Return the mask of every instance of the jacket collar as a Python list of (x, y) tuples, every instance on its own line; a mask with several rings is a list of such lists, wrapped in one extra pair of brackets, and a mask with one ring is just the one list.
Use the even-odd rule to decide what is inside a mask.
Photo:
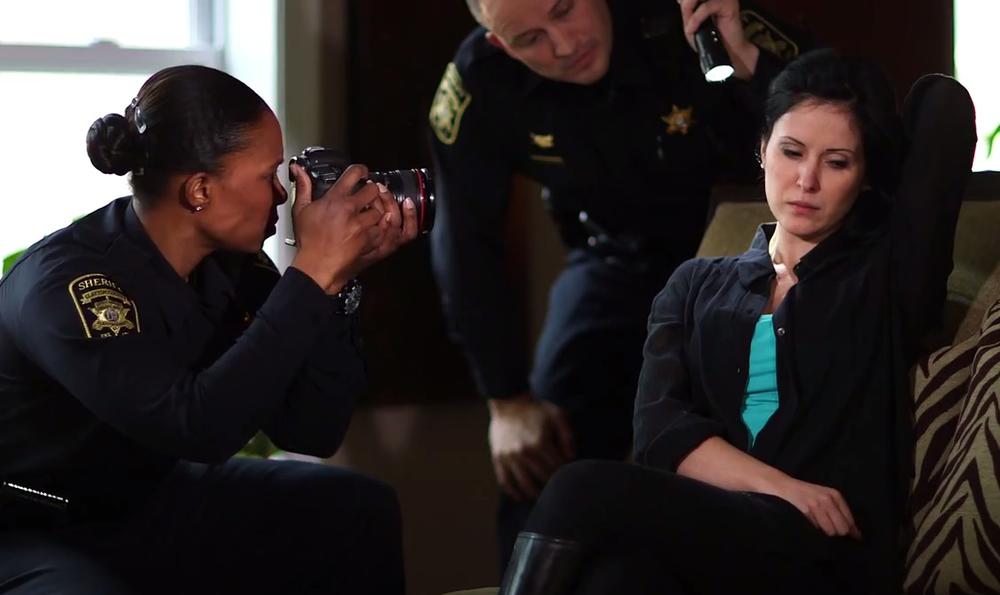
[[(840, 228), (808, 252), (795, 267), (794, 272), (800, 281), (807, 278), (827, 265), (841, 259), (857, 247), (869, 243), (880, 235), (881, 226), (867, 221), (864, 214), (855, 208)], [(776, 222), (760, 224), (749, 249), (738, 257), (737, 263), (739, 280), (748, 288), (761, 279), (775, 274), (771, 257), (768, 249), (770, 241), (776, 229)]]
[(776, 228), (776, 223), (764, 223), (759, 226), (752, 241), (749, 249), (737, 258), (737, 274), (742, 285), (747, 288), (752, 287), (762, 279), (767, 278), (775, 274), (768, 248), (769, 242)]

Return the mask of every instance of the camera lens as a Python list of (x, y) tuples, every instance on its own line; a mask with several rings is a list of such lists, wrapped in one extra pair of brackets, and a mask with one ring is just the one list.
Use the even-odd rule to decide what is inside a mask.
[(411, 198), (416, 210), (418, 229), (421, 234), (427, 234), (433, 227), (435, 212), (435, 199), (433, 181), (427, 169), (392, 170), (387, 172), (370, 172), (369, 179), (381, 183), (387, 187), (401, 209), (406, 198)]
[[(379, 172), (369, 172), (368, 180), (381, 183), (386, 186), (401, 209), (406, 198), (412, 199), (415, 207), (419, 232), (426, 235), (433, 226), (435, 215), (435, 197), (432, 179), (427, 169), (420, 168)], [(297, 164), (303, 168), (311, 179), (314, 199), (322, 197), (330, 187), (334, 185), (350, 163), (347, 157), (337, 151), (317, 146), (305, 148), (301, 154), (293, 157), (289, 163), (289, 180), (295, 182), (291, 166)], [(362, 179), (358, 187), (364, 184)]]

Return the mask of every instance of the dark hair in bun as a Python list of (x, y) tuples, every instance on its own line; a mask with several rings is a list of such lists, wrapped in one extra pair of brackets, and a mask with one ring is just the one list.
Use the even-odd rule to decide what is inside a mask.
[(100, 171), (107, 174), (123, 175), (141, 166), (140, 162), (142, 153), (138, 136), (130, 127), (128, 120), (120, 114), (109, 114), (94, 121), (87, 133), (87, 152), (92, 164)]
[(87, 151), (93, 165), (101, 172), (121, 175), (132, 172), (130, 181), (135, 197), (148, 199), (162, 194), (170, 175), (201, 172), (219, 172), (224, 157), (249, 145), (245, 132), (259, 121), (268, 106), (253, 90), (229, 74), (206, 66), (186, 65), (166, 68), (152, 75), (143, 85), (124, 115), (110, 114), (95, 121), (87, 134)]

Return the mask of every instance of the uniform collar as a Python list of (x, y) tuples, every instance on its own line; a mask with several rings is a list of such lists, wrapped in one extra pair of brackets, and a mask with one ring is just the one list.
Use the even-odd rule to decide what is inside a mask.
[(137, 259), (137, 263), (154, 266), (159, 272), (182, 285), (189, 291), (200, 294), (203, 300), (206, 294), (224, 296), (229, 299), (236, 293), (231, 281), (216, 261), (215, 255), (208, 255), (192, 272), (192, 278), (198, 280), (198, 284), (201, 288), (197, 290), (179, 276), (162, 254), (148, 235), (134, 208), (134, 199), (128, 201), (124, 215), (124, 230), (129, 243), (139, 250), (131, 250), (132, 259)]
[(174, 277), (183, 282), (149, 236), (135, 210), (134, 198), (129, 200), (124, 213), (124, 229), (127, 240), (135, 249), (132, 258), (144, 260), (144, 264), (151, 265), (164, 274)]
[(165, 261), (146, 231), (134, 208), (134, 199), (130, 199), (125, 207), (124, 218), (124, 226), (125, 234), (131, 242), (135, 244), (144, 254), (148, 258), (152, 258), (159, 255), (159, 259)]

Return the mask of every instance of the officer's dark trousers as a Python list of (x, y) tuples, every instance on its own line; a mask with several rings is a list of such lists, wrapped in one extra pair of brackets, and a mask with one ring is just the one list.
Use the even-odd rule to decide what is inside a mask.
[(399, 511), (395, 493), (385, 485), (355, 473), (325, 465), (235, 458), (218, 467), (182, 462), (150, 499), (125, 518), (114, 522), (84, 522), (49, 530), (19, 530), (0, 533), (0, 594), (46, 593), (107, 595), (161, 593), (252, 593), (297, 594), (301, 593), (396, 594), (404, 592)]
[(790, 504), (778, 498), (761, 494), (728, 491), (678, 475), (631, 464), (605, 461), (578, 461), (564, 467), (551, 479), (526, 524), (525, 530), (584, 543), (590, 549), (574, 593), (588, 594), (729, 595), (773, 595), (847, 595), (858, 591), (846, 583), (858, 581), (860, 545), (849, 538), (827, 538)]
[[(538, 397), (555, 403), (567, 411), (574, 434), (577, 459), (625, 460), (631, 450), (633, 406), (650, 308), (653, 299), (666, 282), (675, 263), (662, 263), (640, 271), (633, 267), (610, 264), (583, 251), (575, 250), (570, 253), (567, 266), (552, 286), (545, 323), (537, 346), (531, 381), (532, 392)], [(532, 509), (533, 502), (516, 502), (501, 492), (497, 519), (501, 577), (517, 536)]]

